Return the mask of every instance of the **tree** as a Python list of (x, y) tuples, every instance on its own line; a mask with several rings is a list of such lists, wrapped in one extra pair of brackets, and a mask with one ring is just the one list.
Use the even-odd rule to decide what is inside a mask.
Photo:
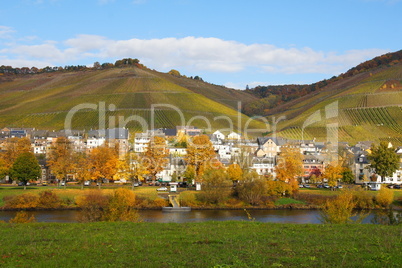
[(99, 188), (101, 184), (99, 180), (104, 179), (102, 178), (108, 179), (112, 179), (117, 172), (118, 158), (117, 152), (112, 148), (105, 146), (102, 146), (95, 148), (91, 151), (90, 156), (90, 163), (92, 171), (92, 177), (99, 182)]
[(343, 168), (342, 175), (342, 182), (349, 184), (355, 183), (354, 182), (355, 178), (353, 173), (351, 169), (347, 167), (345, 168)]
[(25, 152), (18, 156), (11, 168), (10, 173), (11, 177), (20, 181), (24, 183), (24, 191), (26, 188), (26, 184), (31, 180), (37, 180), (41, 175), (41, 168), (35, 156), (32, 152)]
[(66, 137), (58, 137), (53, 145), (50, 150), (48, 158), (48, 165), (55, 176), (59, 180), (66, 180), (67, 174), (71, 173), (74, 170), (75, 162), (73, 158), (73, 152), (72, 148), (71, 143)]
[(6, 142), (5, 151), (2, 156), (4, 160), (6, 172), (9, 173), (9, 170), (19, 155), (26, 152), (31, 152), (31, 144), (29, 139), (27, 138), (8, 138)]
[(195, 136), (190, 144), (188, 145), (187, 150), (186, 160), (187, 164), (194, 167), (195, 175), (195, 179), (201, 179), (204, 172), (208, 166), (215, 157), (215, 152), (212, 144), (207, 135), (201, 135), (199, 136)]
[(298, 183), (297, 178), (302, 175), (303, 170), (302, 167), (303, 162), (302, 161), (302, 156), (299, 149), (290, 147), (282, 147), (280, 156), (278, 160), (278, 163), (275, 169), (277, 176), (277, 180), (288, 183), (291, 187), (293, 193), (298, 191)]
[(132, 182), (132, 188), (134, 188), (134, 184), (135, 182), (139, 182), (144, 180), (144, 176), (148, 174), (148, 171), (146, 167), (142, 161), (142, 159), (139, 155), (132, 152), (131, 152), (126, 155), (126, 161), (127, 161), (129, 177), (131, 178)]
[(377, 146), (373, 145), (371, 152), (368, 157), (370, 162), (370, 166), (375, 169), (376, 174), (380, 175), (383, 182), (386, 177), (392, 176), (395, 171), (399, 168), (399, 158), (395, 151), (394, 147), (389, 147), (386, 142), (382, 142)]
[(232, 191), (232, 183), (223, 169), (208, 169), (203, 176), (203, 182), (202, 186), (203, 190), (200, 194), (201, 197), (205, 202), (217, 204), (223, 201), (231, 195)]
[(339, 165), (334, 164), (330, 164), (325, 168), (324, 177), (325, 178), (326, 178), (328, 182), (329, 183), (327, 184), (333, 188), (337, 185), (338, 179), (339, 181), (342, 177), (343, 168)]
[(253, 205), (258, 205), (261, 201), (262, 197), (267, 194), (268, 184), (266, 179), (259, 176), (257, 172), (253, 171), (246, 173), (241, 181), (237, 184), (236, 189), (240, 199)]
[(186, 178), (188, 185), (191, 185), (192, 184), (194, 179), (195, 179), (195, 171), (193, 166), (189, 165), (188, 164), (184, 173), (183, 172), (183, 177)]
[(228, 170), (227, 170), (229, 178), (234, 182), (239, 181), (241, 180), (243, 176), (243, 172), (239, 165), (235, 163), (229, 165)]
[(88, 155), (84, 153), (75, 153), (74, 156), (75, 169), (76, 177), (77, 181), (81, 184), (81, 188), (82, 190), (84, 186), (84, 182), (87, 181), (91, 180), (91, 173), (92, 169), (91, 162)]
[(153, 181), (157, 180), (156, 179), (156, 174), (162, 171), (163, 171), (164, 167), (167, 162), (168, 151), (166, 147), (166, 142), (164, 138), (156, 136), (154, 136), (149, 142), (147, 151), (145, 153), (147, 168), (148, 172), (151, 176)]

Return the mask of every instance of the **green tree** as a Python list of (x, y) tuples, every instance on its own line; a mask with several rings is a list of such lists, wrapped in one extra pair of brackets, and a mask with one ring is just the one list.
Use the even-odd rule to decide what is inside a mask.
[(183, 177), (186, 178), (188, 185), (191, 185), (192, 184), (194, 179), (195, 179), (195, 171), (193, 166), (189, 165), (188, 164), (184, 173), (183, 172)]
[(386, 177), (392, 176), (395, 171), (399, 168), (399, 158), (395, 151), (394, 147), (388, 147), (388, 144), (386, 142), (382, 142), (377, 146), (373, 145), (371, 152), (368, 157), (371, 167), (375, 169), (376, 174), (380, 175), (383, 182)]
[(344, 168), (341, 175), (342, 175), (342, 182), (349, 184), (355, 183), (354, 182), (355, 178), (353, 173), (351, 169), (349, 168)]
[(31, 180), (37, 180), (41, 175), (41, 169), (37, 160), (34, 154), (30, 152), (25, 152), (18, 156), (11, 168), (10, 173), (11, 177), (20, 181), (24, 183), (24, 191), (26, 188), (26, 183), (30, 181)]

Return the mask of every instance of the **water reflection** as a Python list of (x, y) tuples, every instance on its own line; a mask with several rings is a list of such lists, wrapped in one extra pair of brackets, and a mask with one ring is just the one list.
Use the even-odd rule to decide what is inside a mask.
[[(173, 222), (178, 223), (212, 221), (225, 221), (229, 220), (244, 221), (249, 221), (247, 213), (243, 210), (193, 210), (189, 212), (163, 212), (160, 210), (143, 210), (138, 212), (144, 222), (155, 222), (166, 223)], [(320, 212), (316, 210), (247, 210), (253, 220), (260, 222), (293, 223), (303, 224), (308, 223), (317, 224), (321, 223), (320, 216)], [(66, 210), (56, 211), (33, 211), (28, 213), (33, 214), (38, 222), (77, 222), (78, 216), (80, 212), (75, 210)], [(15, 216), (16, 212), (14, 211), (0, 211), (0, 220), (8, 221)], [(374, 217), (374, 213), (371, 213), (362, 223), (371, 223), (371, 221)]]

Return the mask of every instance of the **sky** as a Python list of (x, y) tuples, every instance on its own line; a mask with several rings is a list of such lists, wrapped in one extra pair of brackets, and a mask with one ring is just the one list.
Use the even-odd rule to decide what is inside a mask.
[(136, 58), (149, 68), (164, 72), (174, 69), (187, 76), (201, 76), (205, 82), (241, 89), (260, 85), (297, 84), (313, 83), (343, 73), (360, 63), (380, 55), (402, 49), (402, 0), (276, 0), (84, 0), (14, 0), (2, 2), (0, 8), (0, 65), (10, 65), (14, 67), (85, 65), (92, 66), (94, 62), (112, 62), (127, 57)]

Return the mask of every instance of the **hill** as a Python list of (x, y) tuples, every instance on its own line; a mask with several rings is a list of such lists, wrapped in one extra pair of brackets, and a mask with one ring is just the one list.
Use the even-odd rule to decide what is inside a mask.
[[(395, 145), (402, 145), (402, 62), (394, 61), (386, 64), (378, 64), (369, 68), (353, 68), (350, 74), (338, 77), (332, 82), (316, 91), (310, 93), (269, 110), (269, 114), (276, 117), (285, 116), (287, 120), (281, 122), (278, 127), (279, 131), (277, 134), (284, 137), (295, 139), (314, 139), (325, 141), (328, 135), (327, 130), (328, 124), (338, 124), (338, 140), (353, 143), (366, 140), (377, 142), (382, 141), (390, 141)], [(361, 66), (370, 66), (365, 63)]]
[[(245, 92), (214, 85), (198, 80), (150, 70), (141, 65), (134, 65), (127, 67), (117, 67), (97, 70), (84, 68), (78, 71), (48, 71), (32, 74), (0, 75), (0, 127), (34, 127), (44, 129), (63, 129), (66, 117), (73, 107), (85, 108), (74, 113), (72, 120), (72, 129), (88, 129), (101, 127), (104, 119), (107, 127), (114, 127), (119, 126), (119, 120), (126, 122), (131, 131), (141, 131), (146, 128), (159, 127), (173, 128), (177, 125), (192, 125), (202, 128), (220, 129), (229, 128), (236, 130), (250, 119), (246, 116), (236, 112), (237, 100), (252, 101), (257, 98)], [(252, 120), (250, 127), (258, 128), (262, 126), (260, 122)]]

